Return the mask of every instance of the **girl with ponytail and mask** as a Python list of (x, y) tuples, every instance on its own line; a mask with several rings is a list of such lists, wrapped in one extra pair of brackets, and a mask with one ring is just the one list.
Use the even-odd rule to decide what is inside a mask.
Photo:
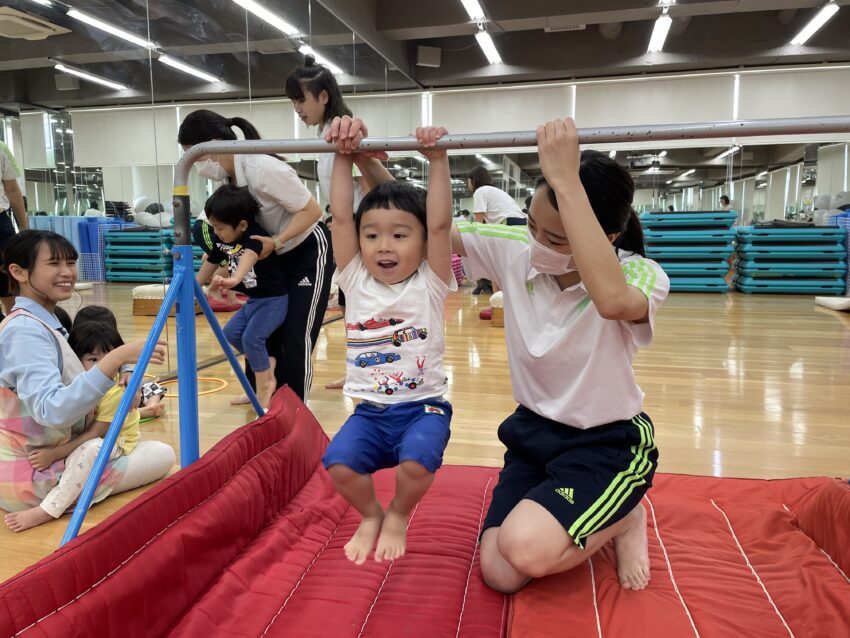
[[(336, 118), (352, 118), (352, 110), (346, 105), (334, 75), (327, 67), (316, 63), (314, 56), (306, 55), (304, 65), (293, 70), (285, 81), (285, 93), (293, 102), (295, 112), (306, 126), (317, 126), (318, 136), (329, 142), (332, 138), (332, 124)], [(386, 153), (361, 153), (354, 154), (354, 199), (353, 210), (357, 210), (363, 195), (379, 184), (394, 179), (378, 158), (386, 159)], [(317, 160), (317, 173), (320, 187), (326, 199), (330, 200), (331, 179), (335, 154), (331, 153), (320, 153)], [(346, 380), (344, 376), (324, 386), (329, 389), (342, 389)], [(369, 134), (366, 126), (358, 119), (358, 128), (353, 137), (359, 132), (364, 138)], [(345, 297), (340, 289), (338, 304), (344, 313)]]
[(645, 258), (641, 225), (631, 205), (635, 186), (628, 171), (604, 154), (588, 150), (580, 153), (575, 123), (569, 118), (538, 127), (537, 136), (543, 177), (538, 184), (528, 212), (528, 228), (459, 223), (453, 231), (453, 251), (465, 257), (476, 276), (490, 278), (504, 290), (505, 328), (513, 393), (520, 406), (499, 426), (499, 438), (506, 446), (505, 462), (484, 524), (481, 540), (481, 570), (486, 583), (500, 592), (513, 593), (535, 578), (566, 571), (581, 564), (611, 540), (614, 544), (621, 588), (636, 590), (645, 588), (650, 580), (645, 510), (640, 502), (652, 482), (658, 458), (651, 419), (642, 411), (643, 394), (635, 379), (631, 361), (637, 349), (651, 343), (655, 317), (669, 290), (669, 280), (657, 263)]
[[(333, 269), (329, 230), (320, 222), (322, 211), (293, 168), (277, 155), (247, 154), (214, 154), (198, 159), (196, 166), (200, 175), (214, 181), (225, 181), (240, 187), (247, 186), (250, 193), (261, 205), (256, 221), (270, 236), (251, 236), (264, 245), (259, 258), (277, 260), (286, 280), (289, 308), (285, 321), (267, 340), (268, 353), (276, 359), (275, 378), (278, 387), (286, 384), (306, 402), (312, 380), (311, 354), (320, 329), (327, 303)], [(179, 126), (178, 141), (185, 150), (194, 145), (213, 140), (237, 140), (234, 127), (239, 129), (246, 140), (260, 139), (259, 133), (251, 123), (241, 117), (227, 118), (208, 110), (198, 110), (189, 114)], [(247, 397), (242, 396), (233, 403), (247, 403)], [(247, 374), (253, 383), (253, 373), (246, 364)], [(216, 244), (216, 237), (209, 236), (209, 243)]]

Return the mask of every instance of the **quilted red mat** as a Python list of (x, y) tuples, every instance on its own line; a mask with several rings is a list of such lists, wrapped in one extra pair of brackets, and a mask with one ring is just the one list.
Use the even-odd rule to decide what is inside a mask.
[[(610, 550), (597, 554), (581, 570), (536, 582), (513, 598), (508, 618), (508, 599), (488, 589), (481, 581), (476, 540), (497, 474), (496, 468), (445, 467), (411, 518), (407, 555), (393, 564), (352, 566), (341, 552), (357, 525), (357, 517), (334, 491), (319, 459), (328, 441), (311, 414), (288, 389), (277, 394), (269, 415), (230, 434), (196, 463), (166, 480), (73, 542), (0, 586), (0, 636), (49, 637), (81, 636), (392, 637), (501, 637), (509, 630), (514, 638), (545, 636), (707, 637), (848, 636), (850, 624), (848, 571), (850, 507), (846, 485), (824, 479), (750, 481), (659, 475), (647, 501), (653, 581), (646, 592), (622, 592), (617, 585)], [(383, 472), (376, 479), (380, 498), (387, 503), (393, 488), (392, 472)]]
[[(477, 537), (497, 474), (496, 468), (445, 467), (411, 518), (407, 555), (396, 563), (354, 566), (345, 559), (342, 548), (357, 527), (358, 517), (335, 492), (319, 460), (328, 441), (312, 415), (288, 389), (278, 393), (268, 416), (231, 433), (196, 463), (168, 479), (57, 552), (0, 586), (0, 636), (86, 637), (145, 636), (207, 636), (367, 637), (500, 637), (505, 631), (508, 599), (483, 585), (477, 561)], [(387, 504), (394, 489), (392, 472), (382, 472), (376, 482), (380, 498)]]
[(850, 490), (846, 482), (818, 478), (768, 481), (729, 479), (658, 474), (644, 504), (647, 510), (652, 581), (646, 591), (630, 592), (619, 589), (612, 550), (608, 547), (571, 572), (537, 580), (512, 598), (510, 632), (512, 638), (549, 638), (562, 636), (650, 638), (772, 638), (777, 637), (834, 638), (850, 636)]

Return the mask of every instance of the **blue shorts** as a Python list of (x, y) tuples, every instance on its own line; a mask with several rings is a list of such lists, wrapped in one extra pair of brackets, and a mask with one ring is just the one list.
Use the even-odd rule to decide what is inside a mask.
[(359, 474), (370, 474), (380, 469), (397, 466), (401, 461), (415, 461), (433, 473), (441, 466), (443, 454), (449, 439), (452, 407), (448, 402), (438, 398), (382, 406), (369, 401), (359, 404), (326, 449), (323, 461), (325, 468), (338, 464), (343, 464)]

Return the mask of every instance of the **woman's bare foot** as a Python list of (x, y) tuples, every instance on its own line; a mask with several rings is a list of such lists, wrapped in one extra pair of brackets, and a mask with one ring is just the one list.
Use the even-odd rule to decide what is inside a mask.
[(5, 514), (5, 524), (14, 532), (20, 532), (54, 520), (53, 517), (40, 507), (36, 506), (23, 511)]
[(164, 404), (160, 402), (155, 402), (157, 403), (150, 404), (143, 407), (139, 408), (140, 417), (144, 419), (151, 418), (151, 419), (160, 417), (164, 412), (165, 408)]
[(641, 503), (627, 515), (627, 519), (632, 519), (632, 523), (627, 527), (623, 533), (613, 539), (616, 556), (618, 577), (622, 588), (628, 590), (643, 590), (650, 582), (650, 566), (648, 554), (647, 523), (646, 511)]
[(334, 381), (324, 385), (326, 389), (341, 389), (345, 386), (346, 377), (344, 376)]
[(243, 394), (238, 397), (231, 400), (230, 405), (236, 406), (241, 405), (245, 405), (251, 403), (246, 394)]
[(379, 514), (374, 517), (369, 517), (363, 518), (357, 530), (351, 540), (344, 546), (344, 550), (346, 557), (357, 565), (361, 565), (366, 561), (374, 546), (377, 538), (382, 529), (382, 524), (384, 520), (384, 514), (383, 510), (379, 510)]
[(408, 521), (408, 517), (397, 513), (390, 508), (385, 515), (383, 523), (375, 552), (375, 558), (376, 562), (381, 562), (384, 560), (392, 561), (404, 555), (406, 548), (406, 536)]

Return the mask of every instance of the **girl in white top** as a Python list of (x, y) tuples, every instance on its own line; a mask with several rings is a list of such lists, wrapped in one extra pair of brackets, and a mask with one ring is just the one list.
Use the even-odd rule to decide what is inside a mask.
[[(304, 64), (293, 70), (287, 78), (285, 85), (285, 93), (293, 102), (294, 110), (305, 125), (318, 127), (318, 136), (330, 141), (330, 126), (334, 118), (351, 117), (353, 113), (346, 104), (333, 73), (324, 65), (317, 64), (313, 56), (306, 55)], [(386, 153), (361, 153), (353, 155), (354, 197), (353, 211), (357, 209), (364, 194), (375, 186), (392, 178), (378, 158), (387, 159)], [(330, 200), (331, 177), (334, 161), (334, 153), (319, 153), (317, 161), (317, 175), (320, 187), (326, 199)], [(346, 381), (344, 376), (324, 386), (329, 389), (341, 389)], [(345, 294), (340, 290), (338, 305), (345, 312)], [(363, 125), (362, 133), (365, 137), (369, 133)]]
[(485, 167), (478, 165), (468, 174), (467, 185), (468, 189), (473, 193), (473, 213), (476, 221), (491, 224), (524, 225), (526, 216), (513, 198), (506, 192), (493, 186), (489, 171)]
[[(311, 353), (320, 329), (327, 303), (333, 268), (329, 232), (325, 225), (319, 223), (322, 211), (293, 168), (278, 156), (253, 154), (249, 155), (216, 154), (203, 157), (196, 162), (199, 175), (215, 181), (228, 181), (238, 186), (246, 186), (261, 206), (257, 221), (270, 236), (264, 237), (255, 236), (264, 246), (260, 259), (277, 259), (286, 279), (289, 308), (285, 321), (267, 340), (268, 353), (275, 359), (275, 377), (278, 387), (288, 384), (297, 395), (306, 401), (312, 379)], [(241, 118), (226, 118), (207, 109), (191, 112), (184, 120), (178, 130), (178, 142), (186, 149), (193, 145), (213, 140), (236, 140), (234, 125), (241, 130), (245, 139), (260, 139), (260, 135), (250, 122)], [(246, 364), (249, 377), (253, 380), (253, 373)], [(243, 396), (238, 402), (248, 402)]]
[(476, 275), (489, 277), (504, 290), (505, 327), (513, 392), (520, 407), (499, 427), (499, 437), (507, 448), (504, 465), (483, 527), (481, 565), (485, 582), (501, 592), (515, 592), (532, 579), (572, 569), (613, 539), (621, 587), (642, 590), (649, 580), (645, 509), (639, 503), (652, 481), (658, 458), (651, 421), (642, 411), (643, 394), (633, 378), (632, 359), (637, 349), (651, 342), (655, 314), (669, 291), (669, 280), (656, 263), (643, 257), (643, 238), (639, 220), (631, 207), (634, 185), (628, 171), (602, 153), (579, 150), (575, 125), (571, 119), (554, 121), (538, 128), (539, 153), (544, 176), (534, 194), (528, 217), (528, 228), (464, 224), (453, 229), (453, 251), (465, 256)]

